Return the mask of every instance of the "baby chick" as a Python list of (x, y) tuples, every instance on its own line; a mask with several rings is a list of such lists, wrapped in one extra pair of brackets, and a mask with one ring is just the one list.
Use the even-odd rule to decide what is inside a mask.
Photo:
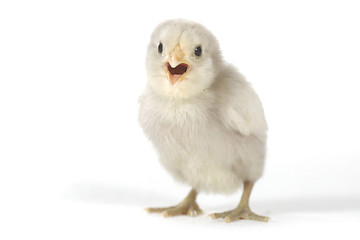
[(244, 186), (243, 194), (239, 204), (235, 209), (221, 213), (214, 213), (210, 215), (214, 218), (225, 218), (226, 223), (239, 219), (248, 219), (262, 221), (268, 221), (268, 217), (260, 216), (252, 212), (249, 207), (249, 197), (255, 182), (261, 177), (263, 171), (265, 156), (267, 126), (260, 100), (250, 85), (240, 73), (232, 66), (223, 61), (217, 40), (206, 28), (199, 24), (185, 20), (169, 20), (159, 25), (153, 32), (147, 51), (146, 66), (148, 82), (144, 91), (140, 98), (139, 122), (145, 133), (154, 145), (158, 153), (160, 161), (171, 174), (176, 179), (191, 186), (192, 190), (184, 200), (176, 206), (164, 208), (148, 208), (148, 212), (162, 212), (163, 217), (185, 214), (192, 216), (202, 212), (196, 202), (197, 192), (231, 193)]

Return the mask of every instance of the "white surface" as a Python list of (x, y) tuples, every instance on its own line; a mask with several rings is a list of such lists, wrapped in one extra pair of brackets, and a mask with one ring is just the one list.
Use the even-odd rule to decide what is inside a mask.
[[(255, 237), (289, 239), (319, 238), (336, 239), (359, 239), (360, 211), (359, 167), (360, 151), (358, 146), (360, 131), (359, 101), (360, 59), (359, 5), (354, 1), (302, 1), (295, 4), (291, 1), (259, 1), (210, 3), (189, 1), (174, 2), (158, 1), (123, 3), (116, 1), (30, 1), (1, 1), (0, 6), (0, 239), (120, 239), (156, 237), (160, 239), (179, 239), (201, 237), (213, 239)], [(176, 183), (161, 167), (150, 144), (143, 135), (137, 124), (137, 98), (145, 85), (144, 61), (146, 45), (152, 30), (159, 21), (175, 17), (188, 18), (203, 23), (218, 37), (225, 59), (235, 64), (253, 84), (263, 102), (270, 129), (267, 166), (264, 177), (257, 183), (251, 201), (254, 211), (272, 217), (269, 224), (244, 221), (229, 224), (201, 216), (194, 218), (181, 217), (166, 219), (144, 213), (143, 207), (170, 205), (179, 202), (189, 189)], [(236, 205), (241, 191), (231, 196), (199, 195), (199, 204), (206, 213), (228, 210)]]

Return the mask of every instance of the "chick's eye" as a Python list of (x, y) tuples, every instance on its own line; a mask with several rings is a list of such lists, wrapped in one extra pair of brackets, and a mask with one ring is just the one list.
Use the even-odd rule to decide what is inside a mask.
[(162, 43), (159, 43), (158, 48), (158, 52), (161, 53), (163, 52), (163, 47)]
[(196, 56), (201, 56), (202, 52), (202, 48), (199, 46), (195, 48), (194, 52)]

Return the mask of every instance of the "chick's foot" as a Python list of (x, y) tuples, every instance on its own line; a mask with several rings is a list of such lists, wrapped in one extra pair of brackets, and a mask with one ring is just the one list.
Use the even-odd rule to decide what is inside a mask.
[(214, 213), (209, 215), (214, 219), (220, 218), (224, 218), (227, 223), (237, 220), (242, 219), (254, 220), (258, 221), (267, 222), (269, 221), (269, 217), (263, 216), (258, 215), (252, 212), (248, 206), (240, 207), (240, 206), (232, 210), (220, 213)]
[(249, 204), (249, 200), (250, 194), (253, 188), (254, 184), (255, 183), (248, 181), (244, 182), (244, 189), (239, 205), (233, 210), (228, 211), (220, 213), (215, 213), (208, 215), (210, 216), (214, 219), (220, 218), (224, 218), (227, 223), (237, 220), (242, 219), (256, 220), (257, 221), (268, 222), (270, 218), (265, 216), (261, 216), (254, 213), (250, 210)]
[(187, 197), (179, 204), (175, 206), (163, 208), (147, 208), (146, 211), (150, 213), (162, 213), (161, 215), (164, 217), (174, 216), (183, 215), (195, 216), (201, 214), (202, 212), (195, 200), (197, 194), (195, 190), (191, 190)]

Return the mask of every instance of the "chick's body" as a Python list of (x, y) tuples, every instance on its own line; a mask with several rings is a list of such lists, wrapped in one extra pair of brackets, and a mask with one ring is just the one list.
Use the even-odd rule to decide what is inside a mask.
[[(211, 33), (199, 24), (183, 20), (171, 20), (160, 25), (153, 33), (148, 50), (147, 62), (148, 84), (140, 99), (139, 121), (145, 133), (154, 145), (159, 155), (161, 162), (174, 178), (191, 186), (194, 191), (229, 193), (238, 189), (244, 181), (254, 183), (262, 174), (264, 165), (267, 127), (260, 101), (253, 89), (241, 74), (232, 66), (223, 62), (216, 39)], [(193, 48), (198, 50), (194, 55)], [(197, 56), (201, 48), (201, 55)]]
[[(186, 183), (200, 191), (207, 191), (223, 193), (227, 193), (237, 190), (244, 180), (256, 181), (262, 174), (264, 162), (266, 134), (266, 127), (260, 103), (254, 92), (242, 76), (228, 66), (224, 66), (218, 77), (218, 84), (214, 84), (199, 96), (189, 99), (169, 99), (155, 95), (151, 89), (147, 89), (141, 98), (140, 122), (146, 134), (156, 147), (162, 163), (165, 167), (176, 179)], [(261, 129), (251, 129), (251, 121), (258, 121), (262, 123)], [(257, 111), (253, 116), (245, 111)], [(233, 122), (240, 117), (242, 122)], [(241, 128), (243, 133), (236, 129)], [(252, 117), (260, 119), (248, 119)]]

